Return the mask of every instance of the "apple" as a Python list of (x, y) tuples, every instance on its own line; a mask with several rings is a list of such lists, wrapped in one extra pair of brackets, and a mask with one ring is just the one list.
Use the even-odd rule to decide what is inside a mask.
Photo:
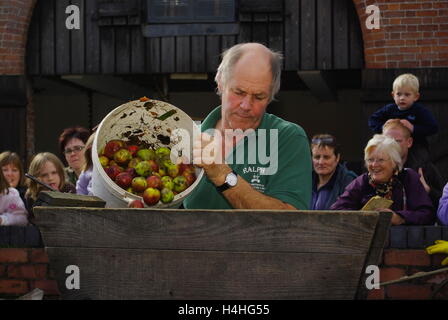
[(160, 197), (161, 195), (159, 190), (154, 188), (147, 188), (143, 193), (143, 199), (146, 204), (151, 206), (157, 204), (160, 199)]
[(178, 176), (179, 174), (179, 166), (175, 164), (171, 164), (166, 167), (167, 169), (167, 173), (170, 177), (174, 178)]
[(133, 178), (131, 183), (132, 187), (132, 189), (136, 191), (137, 192), (142, 192), (146, 190), (148, 186), (146, 179), (143, 177), (137, 177)]
[(128, 166), (130, 168), (135, 168), (138, 163), (142, 161), (140, 158), (136, 157), (133, 158), (129, 161)]
[(146, 180), (147, 186), (153, 188), (162, 189), (162, 182), (160, 177), (155, 175), (150, 175)]
[(167, 188), (163, 188), (161, 191), (161, 201), (164, 203), (168, 203), (172, 202), (174, 198), (174, 194), (173, 191)]
[(152, 172), (158, 172), (159, 168), (159, 167), (156, 161), (154, 160), (148, 160), (149, 164), (150, 162)]
[(171, 150), (169, 148), (165, 147), (160, 147), (156, 149), (155, 153), (158, 157), (160, 159), (169, 159), (170, 157)]
[(132, 157), (135, 157), (137, 152), (138, 152), (139, 148), (139, 146), (135, 145), (129, 145), (127, 148), (127, 149), (131, 154)]
[(103, 168), (107, 167), (109, 163), (109, 158), (105, 156), (100, 156), (99, 159), (100, 163)]
[(105, 171), (109, 177), (113, 180), (115, 180), (116, 176), (122, 172), (123, 172), (123, 168), (117, 165), (112, 165), (106, 168), (105, 167)]
[(192, 164), (188, 164), (183, 163), (179, 164), (179, 174), (183, 174), (184, 172), (193, 173), (193, 174), (195, 173), (195, 169), (193, 165)]
[(115, 178), (115, 183), (125, 190), (131, 186), (132, 181), (132, 177), (129, 173), (125, 172), (121, 172), (123, 173), (119, 173)]
[(137, 174), (135, 168), (129, 168), (129, 167), (125, 169), (125, 172), (128, 172), (132, 177), (133, 178), (137, 177)]
[(187, 181), (185, 177), (181, 175), (174, 178), (173, 181), (174, 186), (173, 189), (175, 192), (180, 193), (187, 189), (188, 185), (187, 186)]
[(163, 176), (161, 179), (162, 184), (163, 188), (167, 188), (168, 189), (173, 190), (174, 186), (174, 184), (172, 178), (169, 176)]
[(126, 166), (128, 163), (132, 158), (131, 154), (127, 149), (123, 148), (114, 153), (114, 157), (113, 158), (117, 164), (118, 164), (121, 166)]
[(142, 149), (138, 150), (136, 154), (140, 159), (145, 160), (155, 160), (156, 158), (156, 156), (154, 150), (149, 149), (145, 148), (146, 149)]
[(105, 145), (104, 149), (103, 154), (110, 159), (112, 159), (115, 153), (120, 149), (125, 147), (125, 142), (121, 140), (111, 140)]
[(128, 204), (129, 209), (130, 208), (144, 208), (144, 203), (140, 200), (134, 200), (132, 201)]
[(194, 173), (189, 173), (188, 171), (184, 171), (182, 174), (186, 179), (186, 180), (188, 187), (192, 185), (196, 179), (196, 177)]
[(135, 169), (136, 171), (139, 176), (147, 177), (147, 176), (151, 175), (152, 171), (151, 168), (152, 170), (151, 164), (147, 161), (143, 160), (136, 165)]

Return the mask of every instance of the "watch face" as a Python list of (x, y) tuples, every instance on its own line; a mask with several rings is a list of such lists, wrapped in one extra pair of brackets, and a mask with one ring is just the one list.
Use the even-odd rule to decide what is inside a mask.
[(228, 174), (226, 178), (226, 183), (231, 186), (233, 187), (234, 186), (237, 184), (237, 179), (238, 179), (236, 174), (232, 172)]

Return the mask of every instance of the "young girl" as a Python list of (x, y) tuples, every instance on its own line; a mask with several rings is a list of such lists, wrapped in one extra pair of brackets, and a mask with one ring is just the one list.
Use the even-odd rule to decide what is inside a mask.
[(0, 154), (0, 167), (6, 180), (8, 181), (10, 187), (17, 189), (23, 202), (25, 202), (25, 196), (26, 188), (24, 176), (24, 171), (21, 160), (18, 154), (14, 152), (9, 151), (5, 151)]
[(28, 222), (27, 217), (27, 212), (25, 208), (24, 204), (20, 197), (19, 192), (14, 188), (10, 187), (9, 183), (4, 176), (2, 171), (0, 171), (0, 226), (7, 226), (11, 225), (20, 226), (26, 226)]
[[(30, 164), (28, 173), (32, 175), (42, 182), (43, 182), (58, 191), (71, 193), (75, 193), (76, 191), (75, 187), (71, 184), (66, 182), (63, 165), (60, 159), (55, 155), (48, 152), (36, 154)], [(46, 188), (32, 180), (28, 180), (28, 188), (25, 196), (26, 200), (26, 206), (32, 218), (32, 209), (40, 191), (46, 190)]]
[(92, 195), (92, 180), (91, 182), (93, 166), (92, 155), (92, 146), (95, 135), (96, 134), (92, 134), (89, 138), (86, 143), (85, 150), (84, 154), (85, 162), (82, 168), (82, 172), (79, 177), (77, 181), (76, 188), (76, 193), (84, 195)]

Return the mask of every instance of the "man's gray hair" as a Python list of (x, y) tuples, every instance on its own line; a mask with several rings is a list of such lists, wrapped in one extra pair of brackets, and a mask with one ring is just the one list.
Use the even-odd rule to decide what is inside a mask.
[[(233, 70), (233, 68), (246, 51), (248, 49), (244, 46), (248, 43), (240, 43), (226, 50), (222, 54), (222, 59), (221, 63), (218, 68), (217, 73), (215, 77), (215, 82), (218, 84), (220, 80), (222, 86), (225, 87), (231, 77)], [(282, 62), (283, 57), (280, 52), (276, 52), (266, 47), (266, 48), (270, 54), (270, 60), (272, 79), (271, 85), (270, 92), (269, 102), (271, 102), (280, 89), (281, 78)], [(218, 88), (218, 94), (222, 94), (221, 93)]]

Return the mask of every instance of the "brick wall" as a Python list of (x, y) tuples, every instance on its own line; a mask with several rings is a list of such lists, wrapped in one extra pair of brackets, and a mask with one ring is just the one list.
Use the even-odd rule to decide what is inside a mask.
[[(442, 268), (441, 262), (447, 255), (441, 254), (428, 255), (424, 249), (428, 246), (434, 244), (434, 240), (441, 239), (448, 240), (448, 227), (444, 227), (430, 226), (426, 227), (412, 226), (400, 226), (391, 228), (388, 241), (385, 248), (380, 266), (380, 282), (385, 282), (398, 279), (404, 276), (410, 276), (420, 272), (424, 272), (433, 271)], [(384, 286), (377, 290), (371, 290), (367, 299), (374, 300), (399, 300), (410, 299), (415, 300), (438, 299), (448, 299), (448, 284), (441, 286), (444, 281), (448, 278), (448, 271), (438, 274)]]
[[(448, 1), (412, 0), (353, 0), (360, 18), (361, 26), (363, 34), (366, 68), (412, 68), (435, 67), (448, 67)], [(365, 24), (367, 18), (366, 9), (370, 5), (375, 5), (379, 7), (381, 14), (380, 29), (368, 30)]]
[(38, 288), (44, 291), (44, 299), (54, 299), (59, 298), (59, 292), (56, 281), (50, 271), (48, 257), (43, 248), (0, 248), (0, 298), (5, 299), (12, 298), (16, 298), (29, 292), (35, 288)]
[(25, 73), (25, 51), (28, 28), (34, 6), (36, 0), (2, 0), (0, 6), (0, 75), (19, 75)]

